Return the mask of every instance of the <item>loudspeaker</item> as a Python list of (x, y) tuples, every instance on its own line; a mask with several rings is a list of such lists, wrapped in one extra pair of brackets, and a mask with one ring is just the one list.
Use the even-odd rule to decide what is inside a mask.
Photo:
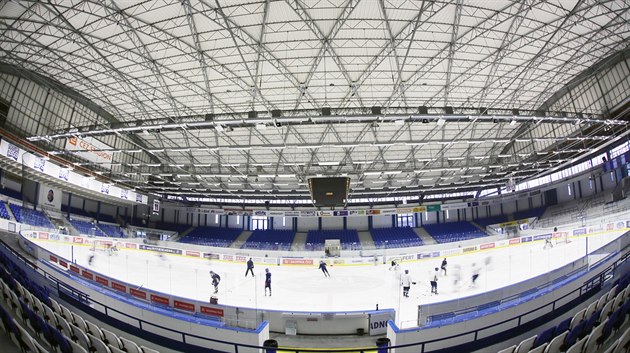
[(372, 115), (381, 115), (381, 107), (379, 106), (372, 106), (371, 109)]
[(445, 114), (447, 114), (452, 115), (454, 112), (454, 110), (452, 106), (446, 106), (445, 108), (444, 106)]
[(322, 116), (331, 116), (331, 108), (329, 107), (323, 107), (321, 113), (322, 111)]
[(520, 113), (518, 109), (512, 109), (512, 113), (515, 117), (516, 116), (520, 115)]
[(272, 110), (271, 113), (272, 113), (272, 117), (275, 118), (281, 117), (281, 110), (275, 109), (277, 110)]
[(428, 107), (426, 106), (419, 106), (418, 110), (419, 114), (426, 114), (424, 115), (428, 114)]
[(253, 119), (257, 118), (257, 112), (255, 111), (249, 111), (248, 113), (248, 117), (249, 119)]

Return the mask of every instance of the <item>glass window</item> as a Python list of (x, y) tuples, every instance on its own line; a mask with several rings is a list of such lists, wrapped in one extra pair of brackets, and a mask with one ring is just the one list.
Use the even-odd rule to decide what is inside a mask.
[(401, 214), (397, 215), (397, 227), (414, 227), (414, 219), (413, 214)]
[(268, 229), (268, 218), (265, 216), (253, 216), (252, 219), (252, 230), (264, 230)]

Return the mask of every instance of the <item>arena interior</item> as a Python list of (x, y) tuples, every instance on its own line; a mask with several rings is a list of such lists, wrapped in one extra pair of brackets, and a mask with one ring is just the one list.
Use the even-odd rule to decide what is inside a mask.
[(351, 352), (630, 353), (630, 81), (630, 3), (622, 0), (147, 0), (5, 0), (0, 3), (0, 343), (2, 353)]

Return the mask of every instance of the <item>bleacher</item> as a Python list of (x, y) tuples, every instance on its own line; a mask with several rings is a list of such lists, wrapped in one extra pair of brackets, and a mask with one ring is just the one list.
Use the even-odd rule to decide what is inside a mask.
[(117, 352), (160, 353), (153, 349), (145, 347), (127, 338), (118, 336), (107, 329), (85, 319), (51, 297), (48, 289), (34, 282), (28, 273), (15, 264), (14, 260), (0, 252), (0, 335), (7, 334), (18, 350), (3, 345), (3, 351), (13, 352), (44, 353), (52, 352), (69, 353), (86, 353), (90, 352), (107, 353)]
[[(556, 325), (543, 330), (537, 334), (523, 340), (517, 345), (513, 345), (498, 352), (501, 353), (532, 352), (541, 352), (554, 353), (563, 352), (588, 353), (602, 351), (604, 346), (608, 347), (605, 351), (619, 353), (627, 352), (630, 347), (630, 328), (627, 328), (630, 311), (630, 275), (627, 275), (617, 281), (611, 289), (572, 316), (567, 317)], [(613, 335), (623, 333), (618, 339), (610, 340)]]
[(324, 249), (325, 240), (330, 239), (339, 239), (343, 250), (358, 250), (362, 249), (360, 240), (356, 230), (312, 230), (307, 233), (305, 245), (305, 249), (318, 251)]
[[(191, 227), (190, 225), (161, 222), (157, 222), (153, 228), (163, 230), (171, 231), (179, 233), (183, 232)], [(146, 225), (143, 226), (146, 227)], [(215, 229), (217, 228), (212, 228)]]
[(97, 236), (106, 237), (107, 235), (98, 227), (93, 223), (81, 220), (69, 218), (68, 220), (71, 224), (80, 234), (84, 235)]
[(463, 221), (458, 222), (424, 225), (425, 230), (439, 243), (455, 242), (488, 236), (487, 234), (469, 222)]
[(295, 232), (291, 230), (254, 230), (251, 234), (247, 241), (242, 244), (241, 249), (279, 250), (289, 250), (293, 242), (295, 236)]
[(370, 232), (374, 241), (374, 245), (378, 248), (396, 248), (420, 246), (424, 245), (422, 239), (416, 234), (412, 228), (405, 227), (403, 228), (384, 228), (372, 229)]
[(97, 218), (98, 218), (99, 222), (117, 223), (113, 216), (112, 216), (105, 214), (101, 214), (103, 213), (99, 214)]
[(4, 202), (2, 201), (0, 201), (0, 218), (6, 219), (10, 219), (10, 215), (8, 211)]
[(9, 188), (4, 187), (0, 187), (0, 194), (13, 198), (17, 200), (22, 200), (22, 196), (21, 192), (13, 190)]
[(523, 211), (515, 212), (513, 216), (514, 216), (514, 220), (518, 220), (530, 218), (541, 218), (544, 213), (546, 209), (546, 207), (538, 207), (540, 208), (535, 208)]
[[(92, 218), (95, 218), (95, 215), (88, 212), (81, 208), (71, 207), (69, 209), (70, 213), (75, 215)], [(69, 206), (61, 204), (61, 209), (62, 213), (67, 213), (68, 211), (68, 207)]]
[(114, 225), (109, 224), (99, 223), (98, 228), (100, 228), (107, 236), (112, 237), (121, 238), (125, 237), (125, 233), (122, 230), (120, 226)]
[(242, 232), (242, 229), (209, 227), (197, 227), (179, 240), (179, 242), (186, 243), (218, 247), (229, 247)]
[(55, 228), (51, 222), (44, 213), (40, 211), (27, 208), (11, 203), (9, 206), (12, 212), (15, 217), (17, 222), (34, 226), (46, 228)]
[(499, 215), (497, 216), (493, 216), (482, 218), (476, 219), (473, 221), (483, 227), (486, 227), (490, 225), (502, 223), (510, 221), (507, 215)]

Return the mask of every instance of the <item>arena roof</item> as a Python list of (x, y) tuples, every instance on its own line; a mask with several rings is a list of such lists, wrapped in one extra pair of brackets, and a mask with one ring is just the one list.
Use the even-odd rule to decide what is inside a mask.
[(597, 105), (560, 98), (601, 70), (627, 58), (630, 9), (626, 1), (563, 0), (535, 1), (303, 0), (59, 1), (6, 1), (0, 6), (1, 64), (66, 94), (84, 97), (98, 107), (99, 115), (94, 121), (45, 121), (34, 131), (17, 131), (39, 146), (78, 163), (78, 158), (63, 149), (67, 136), (113, 137), (114, 165), (82, 164), (116, 181), (158, 194), (242, 198), (308, 198), (306, 178), (317, 176), (350, 176), (352, 198), (483, 190), (535, 176), (588, 153), (626, 131), (626, 123), (610, 112), (614, 104)]

